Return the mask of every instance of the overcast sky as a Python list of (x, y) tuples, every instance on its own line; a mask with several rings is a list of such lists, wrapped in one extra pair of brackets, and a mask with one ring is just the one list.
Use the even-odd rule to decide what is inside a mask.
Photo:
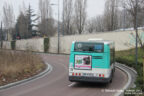
[[(0, 0), (0, 19), (1, 21), (2, 13), (2, 9), (4, 8), (2, 8), (5, 2), (9, 2), (8, 3), (13, 5), (15, 15), (16, 19), (19, 13), (19, 10), (22, 5), (22, 4), (24, 1), (26, 6), (28, 6), (30, 3), (33, 9), (35, 9), (35, 13), (38, 13), (38, 4), (39, 0)], [(88, 2), (87, 6), (87, 10), (88, 14), (87, 14), (89, 18), (97, 16), (97, 15), (101, 15), (102, 14), (104, 10), (105, 0), (87, 0)], [(53, 14), (54, 18), (57, 18), (57, 6), (53, 6), (52, 9), (53, 7)], [(57, 3), (58, 0), (51, 0), (51, 3)], [(61, 10), (62, 8), (62, 1), (64, 0), (60, 0), (61, 4), (60, 5)]]

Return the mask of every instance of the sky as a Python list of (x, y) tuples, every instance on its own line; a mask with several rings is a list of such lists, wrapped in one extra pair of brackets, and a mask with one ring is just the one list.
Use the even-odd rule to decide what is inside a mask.
[[(2, 19), (2, 12), (3, 6), (5, 3), (6, 2), (13, 5), (14, 12), (15, 16), (16, 19), (19, 14), (20, 10), (21, 6), (22, 8), (23, 1), (25, 4), (27, 8), (30, 3), (33, 9), (35, 9), (35, 13), (38, 13), (38, 4), (39, 0), (0, 0), (0, 22)], [(104, 10), (105, 0), (87, 0), (87, 12), (88, 18), (94, 17), (98, 15), (101, 15), (102, 14)], [(58, 14), (57, 10), (57, 6), (53, 6), (52, 9), (53, 7), (53, 15), (56, 20), (57, 18), (57, 14)], [(60, 12), (62, 12), (62, 4), (63, 0), (60, 0)], [(58, 0), (51, 0), (51, 3), (57, 4), (58, 2)]]

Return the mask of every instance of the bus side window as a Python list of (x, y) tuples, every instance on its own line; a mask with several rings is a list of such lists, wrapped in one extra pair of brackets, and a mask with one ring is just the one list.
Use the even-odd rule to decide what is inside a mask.
[(110, 48), (110, 65), (112, 65), (115, 61), (114, 56), (115, 58), (115, 50), (114, 52), (115, 49), (114, 48)]
[(110, 50), (110, 65), (112, 65), (113, 59), (113, 54), (112, 56), (113, 53), (111, 48)]
[(115, 63), (115, 47), (113, 50), (113, 63)]

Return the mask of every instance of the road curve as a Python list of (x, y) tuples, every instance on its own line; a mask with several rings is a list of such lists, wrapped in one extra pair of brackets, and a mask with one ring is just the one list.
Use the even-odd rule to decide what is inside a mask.
[[(61, 55), (56, 55), (44, 54), (42, 55), (41, 55), (44, 61), (48, 63), (53, 67), (51, 73), (42, 78), (41, 78), (25, 84), (11, 88), (3, 90), (0, 91), (0, 96), (112, 96), (117, 93), (115, 92), (119, 90), (127, 83), (127, 76), (125, 73), (118, 69), (116, 69), (116, 71), (114, 75), (113, 82), (110, 84), (106, 84), (88, 83), (73, 83), (68, 81), (68, 70), (69, 56)], [(104, 91), (107, 90), (107, 92)]]

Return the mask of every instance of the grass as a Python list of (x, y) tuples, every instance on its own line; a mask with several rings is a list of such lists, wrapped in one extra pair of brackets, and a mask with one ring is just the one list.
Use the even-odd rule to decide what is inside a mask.
[[(129, 49), (131, 50), (120, 51), (116, 52), (116, 58), (122, 58), (133, 62), (134, 64), (135, 62), (135, 49)], [(138, 63), (141, 64), (143, 63), (144, 51), (144, 50), (139, 48), (138, 51)], [(133, 65), (132, 64), (132, 66), (133, 66)]]
[(40, 57), (37, 55), (35, 55), (30, 52), (20, 52), (12, 51), (0, 50), (0, 85), (3, 85), (13, 82), (20, 80), (25, 79), (37, 74), (43, 70), (44, 70), (45, 66), (42, 61)]
[(134, 89), (139, 89), (143, 91), (144, 93), (144, 86), (143, 77), (144, 79), (143, 74), (143, 64), (144, 50), (140, 48), (138, 50), (138, 63), (136, 66), (135, 57), (135, 49), (133, 49), (122, 51), (116, 52), (116, 61), (120, 63), (125, 64), (128, 66), (132, 67), (136, 70), (138, 74), (137, 79), (135, 83), (136, 84), (136, 88)]

